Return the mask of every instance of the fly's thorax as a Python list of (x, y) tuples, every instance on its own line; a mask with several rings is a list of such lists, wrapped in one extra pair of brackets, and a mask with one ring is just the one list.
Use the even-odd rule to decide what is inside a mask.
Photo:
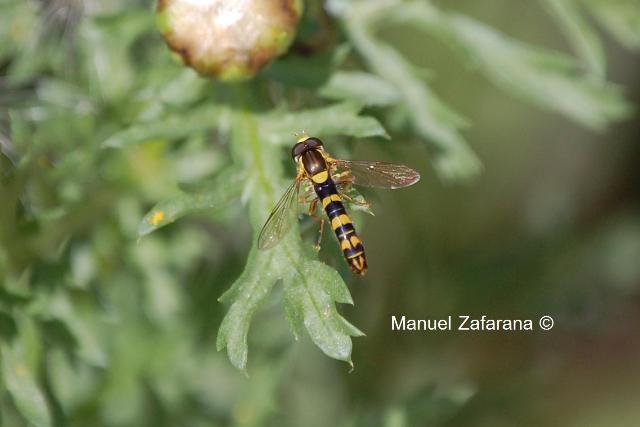
[(302, 163), (306, 176), (316, 184), (320, 184), (326, 182), (329, 178), (329, 170), (325, 159), (321, 151), (316, 149), (312, 149), (305, 152), (301, 155), (300, 160)]

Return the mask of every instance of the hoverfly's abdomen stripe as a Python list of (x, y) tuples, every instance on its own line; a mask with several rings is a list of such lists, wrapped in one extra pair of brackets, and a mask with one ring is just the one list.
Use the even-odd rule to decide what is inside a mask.
[(355, 233), (355, 230), (352, 224), (348, 224), (340, 226), (337, 230), (336, 228), (334, 231), (336, 235), (337, 235), (339, 240), (341, 240), (346, 237), (350, 235)]
[(344, 256), (348, 264), (352, 271), (358, 274), (365, 274), (367, 267), (363, 244), (357, 234), (350, 218), (344, 206), (333, 181), (329, 178), (325, 183), (313, 185), (316, 193), (323, 206), (338, 240)]
[(345, 213), (344, 207), (343, 207), (341, 202), (337, 202), (333, 201), (329, 205), (325, 207), (325, 210), (330, 219), (341, 213)]

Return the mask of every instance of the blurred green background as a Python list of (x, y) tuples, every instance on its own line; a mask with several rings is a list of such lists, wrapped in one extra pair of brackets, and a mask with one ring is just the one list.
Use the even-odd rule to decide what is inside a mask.
[[(424, 81), (472, 125), (462, 132), (484, 167), (478, 177), (456, 182), (438, 176), (431, 165), (433, 155), (410, 129), (394, 127), (394, 112), (375, 106), (364, 110), (391, 128), (391, 139), (324, 138), (328, 149), (348, 158), (405, 162), (423, 173), (420, 183), (406, 190), (365, 192), (377, 216), (356, 216), (366, 246), (370, 271), (362, 280), (349, 274), (329, 232), (318, 258), (339, 271), (349, 286), (355, 305), (340, 305), (339, 312), (367, 335), (353, 340), (353, 369), (324, 355), (304, 333), (295, 342), (282, 312), (282, 290), (277, 286), (255, 314), (249, 334), (248, 376), (235, 369), (216, 347), (216, 334), (228, 307), (216, 300), (242, 272), (251, 244), (251, 227), (240, 196), (225, 209), (191, 215), (139, 239), (137, 226), (156, 202), (175, 196), (180, 186), (200, 186), (231, 162), (224, 123), (213, 130), (204, 123), (214, 99), (229, 87), (199, 78), (172, 58), (154, 28), (152, 2), (58, 0), (52, 1), (0, 0), (0, 308), (1, 370), (0, 419), (1, 426), (515, 426), (640, 426), (640, 339), (640, 119), (636, 111), (601, 132), (586, 129), (553, 112), (533, 106), (497, 88), (457, 58), (442, 41), (401, 25), (386, 27), (379, 35), (418, 67), (431, 70)], [(444, 9), (462, 12), (527, 43), (568, 52), (571, 48), (540, 2), (466, 1), (436, 3)], [(391, 332), (391, 315), (433, 319), (458, 314), (532, 320), (550, 314), (556, 321), (551, 332)], [(620, 85), (630, 105), (640, 106), (640, 56), (601, 30), (609, 80)], [(298, 109), (324, 105), (312, 88), (298, 89), (278, 78), (277, 64), (253, 85), (263, 110)], [(320, 2), (309, 2), (298, 43), (302, 43), (321, 14), (336, 29), (340, 19), (319, 13)], [(138, 140), (116, 149), (103, 145), (116, 135)], [(286, 176), (294, 176), (286, 147), (278, 149)], [(311, 62), (314, 57), (296, 53), (296, 44), (288, 56)], [(346, 66), (366, 69), (356, 58)], [(350, 37), (335, 29), (342, 43)]]

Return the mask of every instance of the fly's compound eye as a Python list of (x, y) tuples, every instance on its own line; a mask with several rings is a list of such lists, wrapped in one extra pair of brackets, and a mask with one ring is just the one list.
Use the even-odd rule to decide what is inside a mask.
[(305, 143), (309, 149), (323, 149), (323, 144), (321, 140), (317, 138), (313, 137), (311, 137), (307, 139), (306, 138)]
[(305, 141), (301, 141), (303, 142), (299, 142), (294, 145), (291, 151), (291, 156), (294, 160), (304, 152), (308, 149)]
[(310, 137), (306, 139), (301, 141), (300, 141), (293, 146), (291, 153), (291, 155), (294, 160), (299, 156), (305, 152), (314, 149), (320, 149), (320, 150), (324, 149), (322, 141), (319, 139), (314, 137)]

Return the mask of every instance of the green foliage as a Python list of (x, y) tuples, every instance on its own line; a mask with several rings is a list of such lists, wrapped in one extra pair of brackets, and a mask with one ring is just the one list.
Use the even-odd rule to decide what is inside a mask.
[[(344, 277), (320, 260), (295, 224), (279, 246), (265, 252), (255, 248), (259, 230), (293, 174), (287, 153), (298, 131), (326, 138), (335, 151), (344, 152), (352, 139), (391, 140), (405, 135), (423, 141), (442, 180), (469, 179), (483, 168), (462, 134), (469, 122), (451, 109), (408, 57), (380, 35), (382, 28), (409, 25), (422, 37), (436, 37), (500, 88), (538, 106), (563, 115), (588, 128), (601, 130), (630, 111), (618, 89), (606, 81), (606, 63), (602, 43), (583, 12), (588, 12), (626, 47), (640, 47), (637, 2), (546, 0), (545, 5), (568, 38), (578, 57), (523, 43), (469, 17), (447, 11), (425, 1), (327, 1), (331, 29), (339, 42), (306, 56), (293, 51), (251, 83), (230, 87), (201, 79), (171, 58), (154, 27), (153, 13), (144, 2), (0, 0), (0, 276), (0, 352), (1, 356), (0, 421), (7, 425), (138, 425), (148, 406), (164, 407), (172, 424), (258, 425), (272, 410), (266, 403), (248, 414), (239, 410), (251, 403), (256, 389), (271, 390), (281, 381), (280, 368), (248, 370), (257, 381), (249, 386), (220, 364), (212, 344), (218, 323), (217, 350), (225, 348), (232, 365), (247, 371), (250, 322), (264, 307), (280, 303), (295, 338), (306, 336), (329, 357), (351, 363), (352, 339), (363, 334), (340, 313), (340, 304), (354, 304)], [(202, 392), (219, 381), (245, 396), (235, 401)], [(407, 425), (404, 410), (389, 410), (386, 425)], [(234, 283), (219, 299), (229, 307), (223, 317), (213, 301), (238, 273)], [(304, 22), (311, 26), (324, 18), (310, 7)], [(228, 260), (248, 254), (244, 269)], [(455, 408), (466, 400), (445, 397), (447, 404)], [(198, 222), (187, 217), (197, 212), (206, 218)], [(182, 217), (185, 221), (156, 232)]]
[(223, 208), (238, 198), (240, 194), (242, 175), (231, 169), (223, 169), (215, 180), (207, 182), (206, 189), (197, 189), (191, 192), (184, 192), (156, 204), (143, 218), (138, 228), (138, 235), (143, 236), (171, 223), (188, 214), (196, 212)]
[(34, 336), (28, 333), (24, 333), (13, 344), (1, 343), (0, 352), (2, 359), (2, 377), (8, 392), (14, 400), (17, 407), (27, 420), (36, 426), (50, 426), (51, 420), (45, 397), (36, 380), (36, 368), (37, 360), (33, 359), (39, 357), (39, 350), (33, 347), (39, 345)]
[(631, 49), (635, 49), (640, 48), (640, 12), (637, 0), (615, 0), (611, 1), (601, 0), (585, 0), (584, 2), (595, 18), (621, 43)]
[[(226, 347), (231, 361), (239, 369), (245, 369), (248, 355), (247, 336), (252, 316), (256, 309), (267, 297), (276, 281), (281, 280), (284, 288), (284, 306), (294, 334), (299, 335), (303, 323), (313, 340), (328, 356), (350, 362), (351, 348), (350, 336), (362, 335), (336, 311), (335, 303), (352, 303), (351, 297), (344, 282), (337, 272), (316, 261), (297, 233), (297, 227), (293, 227), (281, 243), (271, 250), (261, 251), (254, 247), (249, 256), (244, 272), (220, 299), (231, 306), (223, 321), (218, 335), (217, 346), (219, 350)], [(375, 120), (358, 118), (356, 109), (349, 106), (330, 107), (313, 111), (285, 114), (280, 117), (258, 118), (245, 107), (245, 94), (239, 93), (237, 97), (239, 109), (233, 121), (231, 147), (237, 163), (252, 165), (249, 183), (251, 187), (249, 199), (250, 217), (254, 230), (254, 245), (259, 231), (280, 193), (275, 191), (272, 178), (281, 176), (282, 172), (277, 157), (265, 143), (284, 144), (290, 138), (286, 131), (296, 124), (308, 125), (311, 133), (317, 127), (317, 134), (343, 134), (357, 136), (380, 134), (381, 129)], [(319, 128), (320, 123), (330, 124), (323, 129)]]
[[(385, 24), (407, 24), (412, 25), (442, 40), (497, 85), (526, 100), (551, 110), (555, 110), (591, 128), (600, 129), (612, 121), (628, 116), (630, 108), (616, 88), (600, 79), (594, 80), (589, 75), (581, 76), (579, 64), (571, 57), (562, 53), (528, 45), (512, 39), (469, 17), (442, 11), (426, 1), (411, 1), (388, 0), (377, 2), (334, 2), (337, 9), (345, 9), (345, 23), (355, 47), (374, 71), (398, 89), (404, 102), (403, 109), (414, 131), (432, 146), (436, 170), (445, 178), (466, 178), (480, 172), (480, 162), (464, 140), (459, 129), (466, 126), (466, 121), (447, 107), (421, 79), (412, 66), (397, 50), (375, 39), (373, 31)], [(604, 68), (599, 39), (577, 11), (578, 3), (568, 0), (547, 2), (574, 45), (587, 62), (594, 76), (603, 76)]]
[(547, 8), (552, 17), (556, 19), (561, 30), (565, 32), (566, 37), (571, 44), (576, 53), (581, 57), (585, 67), (591, 76), (598, 79), (604, 78), (606, 74), (606, 60), (604, 50), (602, 43), (594, 29), (586, 20), (576, 3), (563, 0), (545, 0)]

